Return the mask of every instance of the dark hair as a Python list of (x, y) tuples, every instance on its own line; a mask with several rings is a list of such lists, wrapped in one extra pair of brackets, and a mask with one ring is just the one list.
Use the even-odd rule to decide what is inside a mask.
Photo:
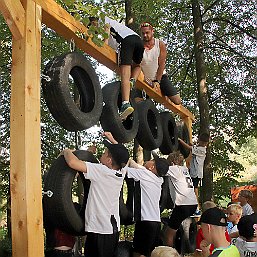
[(90, 17), (89, 18), (89, 22), (87, 26), (88, 29), (92, 24), (92, 22), (97, 21), (100, 19), (97, 17), (92, 17), (94, 16)]
[(199, 136), (199, 141), (205, 142), (209, 142), (209, 139), (210, 137), (208, 133), (201, 133)]

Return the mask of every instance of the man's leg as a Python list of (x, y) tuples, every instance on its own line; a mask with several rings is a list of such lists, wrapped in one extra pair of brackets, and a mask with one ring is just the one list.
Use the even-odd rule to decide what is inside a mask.
[(131, 78), (135, 79), (135, 82), (137, 80), (139, 75), (141, 71), (141, 66), (138, 64), (133, 63), (132, 68), (131, 74)]
[(176, 95), (167, 97), (173, 102), (173, 103), (177, 105), (181, 104), (181, 99), (179, 95), (179, 94)]
[(121, 112), (120, 116), (122, 120), (125, 120), (129, 114), (130, 115), (134, 110), (134, 109), (130, 104), (130, 92), (131, 88), (130, 85), (131, 69), (131, 65), (120, 65), (121, 79), (121, 86), (122, 100), (122, 104), (120, 112)]

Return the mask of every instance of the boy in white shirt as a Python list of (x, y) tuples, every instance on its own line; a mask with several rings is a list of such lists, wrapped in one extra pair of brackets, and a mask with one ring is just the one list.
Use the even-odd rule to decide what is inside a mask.
[(132, 160), (129, 160), (129, 166), (127, 169), (127, 174), (128, 178), (133, 178), (140, 185), (141, 201), (141, 207), (139, 215), (135, 215), (135, 212), (133, 217), (138, 216), (138, 220), (136, 220), (133, 243), (133, 257), (138, 257), (149, 256), (154, 248), (158, 245), (159, 241), (161, 227), (160, 210), (159, 203), (160, 199), (163, 180), (162, 176), (166, 174), (169, 168), (167, 160), (163, 158), (159, 158), (155, 152), (152, 152), (154, 159), (146, 162), (143, 167)]
[(227, 220), (230, 222), (232, 222), (233, 226), (230, 231), (229, 235), (233, 243), (233, 240), (239, 236), (237, 225), (242, 216), (242, 207), (238, 204), (231, 204), (227, 209)]
[[(100, 159), (100, 164), (81, 161), (74, 155), (70, 149), (63, 150), (62, 153), (69, 167), (80, 172), (84, 173), (85, 178), (91, 181), (85, 213), (85, 230), (87, 234), (85, 245), (85, 257), (113, 257), (116, 248), (118, 243), (120, 226), (119, 207), (119, 197), (126, 171), (122, 168), (127, 164), (129, 157), (128, 150), (121, 144), (113, 140), (114, 144), (112, 144), (106, 140), (103, 141), (106, 148)], [(113, 139), (113, 138), (110, 132), (104, 132), (104, 135), (109, 139)]]
[(238, 249), (240, 253), (240, 257), (252, 257), (257, 256), (257, 214), (250, 214), (252, 215), (247, 215), (241, 218), (238, 224), (238, 228), (240, 237), (236, 239), (234, 243), (235, 245)]
[(252, 206), (249, 204), (249, 200), (253, 198), (253, 194), (250, 190), (246, 189), (244, 189), (240, 191), (238, 197), (238, 202), (239, 200), (241, 207), (242, 205), (243, 211), (242, 216), (251, 215), (253, 213), (254, 213)]

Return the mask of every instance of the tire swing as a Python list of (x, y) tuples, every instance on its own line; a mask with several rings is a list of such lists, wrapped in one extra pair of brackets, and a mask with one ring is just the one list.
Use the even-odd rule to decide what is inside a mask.
[[(84, 229), (85, 231), (84, 219), (85, 209), (88, 193), (90, 182), (85, 179), (84, 175), (80, 172), (82, 178), (84, 190), (84, 198), (82, 207), (78, 212), (76, 209), (72, 201), (72, 185), (75, 178), (77, 172), (69, 167), (66, 162), (63, 156), (59, 156), (53, 163), (45, 178), (44, 185), (43, 209), (44, 213), (44, 222), (48, 225), (52, 227), (56, 227), (70, 234), (79, 236), (85, 234)], [(73, 153), (81, 160), (96, 163), (98, 162), (91, 152), (79, 150)]]
[(194, 218), (189, 217), (183, 221), (181, 225), (177, 231), (175, 241), (175, 247), (177, 251), (181, 254), (187, 254), (194, 253), (196, 246), (196, 242), (197, 226), (196, 222), (194, 219)]
[(173, 116), (170, 112), (162, 112), (161, 114), (160, 112), (161, 121), (163, 132), (163, 139), (161, 144), (159, 148), (162, 154), (167, 155), (177, 150), (178, 146), (178, 132), (175, 120)]
[(171, 194), (169, 178), (168, 176), (165, 176), (163, 177), (164, 181), (162, 185), (162, 188), (160, 201), (159, 203), (161, 213), (162, 211), (163, 213), (164, 209), (173, 209), (174, 207), (173, 198), (172, 200)]
[[(182, 121), (181, 121), (177, 123), (178, 133), (178, 137), (180, 138), (188, 144), (190, 144), (189, 132), (187, 127), (185, 123)], [(178, 149), (184, 157), (185, 158), (187, 158), (189, 156), (190, 152), (190, 150), (186, 148), (180, 143), (178, 143)]]
[(122, 102), (121, 95), (121, 83), (117, 81), (118, 82), (113, 82), (106, 85), (102, 88), (104, 104), (102, 114), (100, 120), (102, 127), (106, 131), (110, 131), (113, 135), (116, 140), (121, 143), (125, 143), (129, 142), (134, 139), (137, 133), (138, 129), (138, 114), (135, 102), (131, 98), (131, 103), (134, 108), (134, 112), (128, 116), (126, 120), (122, 121), (119, 115), (119, 110), (121, 106)]
[(140, 145), (146, 150), (150, 151), (157, 148), (161, 145), (163, 138), (163, 132), (161, 124), (161, 120), (160, 115), (156, 107), (153, 102), (149, 99), (147, 99), (147, 100), (139, 102), (137, 105), (138, 112), (139, 116), (139, 125), (138, 132), (136, 137)]
[[(43, 79), (42, 83), (43, 94), (47, 105), (54, 118), (61, 126), (69, 131), (78, 131), (87, 129), (96, 124), (100, 117), (102, 109), (102, 93), (98, 77), (90, 62), (81, 54), (76, 52), (65, 54), (55, 58), (54, 60), (47, 64), (44, 71), (44, 75), (49, 77), (49, 80)], [(75, 103), (72, 94), (76, 95), (76, 88), (79, 94), (79, 103)], [(71, 91), (72, 88), (74, 92)]]

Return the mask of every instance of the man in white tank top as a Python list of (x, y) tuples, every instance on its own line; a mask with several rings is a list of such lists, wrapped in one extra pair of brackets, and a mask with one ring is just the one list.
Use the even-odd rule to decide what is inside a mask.
[[(177, 104), (181, 104), (181, 100), (179, 95), (175, 87), (171, 83), (166, 73), (165, 68), (167, 54), (167, 50), (165, 45), (163, 41), (154, 38), (154, 30), (152, 24), (145, 22), (141, 24), (140, 28), (145, 50), (143, 55), (143, 59), (141, 63), (141, 67), (147, 82), (148, 81), (151, 82), (154, 88), (160, 87), (162, 94), (168, 97), (173, 103)], [(141, 98), (140, 97), (141, 92), (137, 91), (137, 97)]]

